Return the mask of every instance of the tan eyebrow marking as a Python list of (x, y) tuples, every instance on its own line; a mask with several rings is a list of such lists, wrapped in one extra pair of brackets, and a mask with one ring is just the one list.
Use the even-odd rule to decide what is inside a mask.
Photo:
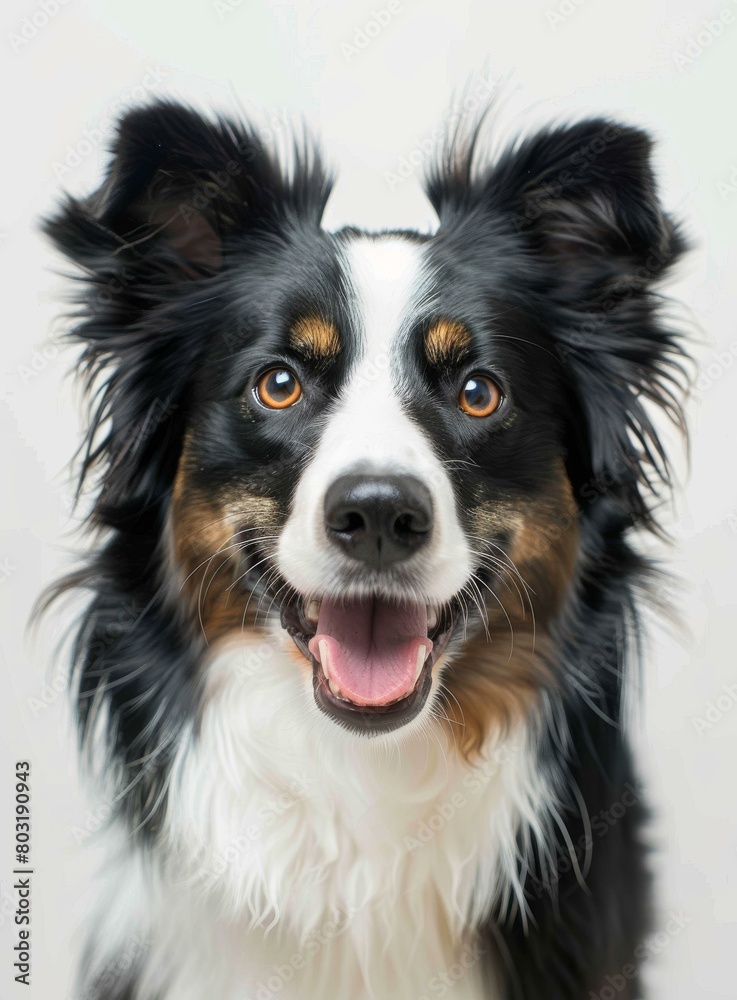
[(308, 354), (323, 357), (335, 357), (340, 353), (341, 345), (339, 334), (335, 325), (331, 322), (315, 316), (301, 317), (293, 326), (290, 335), (290, 343), (292, 347)]
[(425, 351), (429, 361), (434, 364), (452, 360), (463, 354), (471, 346), (471, 337), (465, 326), (456, 320), (441, 319), (434, 322), (425, 335)]

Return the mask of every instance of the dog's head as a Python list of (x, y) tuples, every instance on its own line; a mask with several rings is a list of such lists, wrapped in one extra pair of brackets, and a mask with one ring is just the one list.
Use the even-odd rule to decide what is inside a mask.
[(547, 652), (596, 538), (618, 536), (634, 521), (650, 523), (648, 489), (668, 471), (648, 413), (649, 401), (678, 416), (671, 383), (679, 352), (658, 320), (651, 287), (682, 251), (681, 240), (658, 206), (644, 133), (599, 119), (547, 130), (519, 143), (486, 168), (474, 161), (473, 141), (442, 153), (426, 187), (441, 222), (436, 234), (325, 232), (319, 222), (331, 184), (311, 146), (284, 170), (246, 127), (230, 122), (210, 123), (182, 107), (161, 104), (129, 114), (120, 127), (110, 171), (102, 188), (85, 203), (72, 202), (47, 226), (56, 243), (90, 276), (78, 333), (87, 346), (83, 362), (93, 383), (104, 369), (86, 466), (104, 470), (95, 518), (146, 550), (148, 571), (184, 611), (190, 630), (212, 647), (254, 629), (269, 629), (292, 656), (295, 678), (330, 720), (361, 734), (389, 732), (434, 712), (459, 724), (458, 738), (468, 749), (479, 744), (489, 720), (512, 716), (556, 679)]

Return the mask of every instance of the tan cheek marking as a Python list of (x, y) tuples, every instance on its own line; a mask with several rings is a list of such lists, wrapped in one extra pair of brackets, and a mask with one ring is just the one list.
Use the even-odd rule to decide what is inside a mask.
[[(254, 627), (258, 601), (249, 602), (247, 618), (243, 619), (247, 598), (233, 585), (243, 568), (240, 552), (235, 543), (243, 543), (260, 536), (274, 534), (277, 514), (276, 504), (271, 498), (242, 493), (232, 498), (206, 498), (190, 484), (187, 472), (187, 445), (185, 450), (173, 489), (170, 525), (172, 558), (176, 565), (180, 581), (181, 595), (194, 626), (202, 629), (208, 644), (223, 639), (230, 633)], [(256, 530), (236, 534), (247, 526)], [(258, 547), (269, 551), (269, 541)]]
[(339, 333), (334, 324), (318, 317), (303, 317), (296, 322), (292, 328), (290, 335), (291, 346), (306, 353), (320, 357), (329, 358), (337, 356), (341, 348)]
[(510, 555), (523, 577), (528, 580), (537, 597), (536, 602), (541, 616), (545, 621), (558, 611), (573, 577), (578, 551), (578, 513), (570, 484), (561, 467), (555, 487), (549, 491), (544, 499), (522, 512), (522, 527), (518, 529)]
[(444, 683), (449, 693), (444, 698), (443, 710), (449, 719), (449, 728), (461, 753), (470, 759), (481, 750), (491, 729), (505, 730), (516, 721), (528, 717), (538, 703), (541, 691), (555, 687), (555, 679), (548, 666), (552, 650), (548, 630), (553, 619), (563, 606), (574, 576), (578, 549), (578, 518), (570, 484), (561, 465), (554, 486), (546, 491), (545, 497), (532, 503), (526, 509), (483, 506), (476, 512), (475, 523), (479, 534), (490, 537), (501, 528), (514, 532), (510, 557), (520, 576), (511, 568), (497, 591), (499, 602), (486, 593), (491, 642), (482, 634), (468, 643), (459, 659), (445, 672)]
[(427, 332), (425, 338), (425, 350), (428, 360), (433, 364), (438, 364), (456, 359), (464, 353), (471, 345), (471, 338), (467, 329), (458, 321), (442, 319), (435, 322)]
[[(523, 527), (523, 519), (518, 509), (513, 504), (502, 501), (493, 503), (482, 503), (473, 510), (473, 530), (476, 535), (485, 538), (493, 538), (493, 536), (511, 531), (515, 533)], [(481, 549), (486, 548), (481, 544)]]
[(493, 633), (494, 639), (490, 645), (483, 634), (467, 644), (462, 656), (446, 672), (443, 682), (448, 691), (443, 696), (443, 712), (446, 717), (445, 725), (460, 754), (469, 761), (481, 752), (491, 730), (501, 735), (509, 732), (512, 727), (530, 716), (538, 702), (541, 691), (555, 685), (542, 653), (546, 637), (534, 636), (531, 631), (521, 632), (515, 627), (513, 644), (507, 627), (506, 636), (500, 624)]

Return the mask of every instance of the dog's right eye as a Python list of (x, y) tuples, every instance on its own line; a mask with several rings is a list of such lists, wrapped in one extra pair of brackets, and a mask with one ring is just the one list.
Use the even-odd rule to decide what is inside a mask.
[(284, 409), (294, 404), (302, 397), (302, 387), (294, 373), (285, 368), (275, 368), (266, 372), (258, 381), (254, 389), (257, 399), (265, 406), (272, 409)]

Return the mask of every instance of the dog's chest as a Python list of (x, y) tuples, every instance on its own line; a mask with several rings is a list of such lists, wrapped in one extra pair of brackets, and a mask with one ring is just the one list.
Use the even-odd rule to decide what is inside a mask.
[[(297, 724), (286, 726), (283, 711), (277, 728), (270, 706), (284, 701), (238, 700), (222, 691), (202, 721), (198, 739), (179, 760), (169, 812), (170, 831), (176, 847), (175, 883), (186, 883), (202, 902), (195, 923), (176, 929), (169, 944), (182, 952), (177, 998), (198, 997), (194, 983), (208, 975), (207, 985), (222, 997), (271, 996), (278, 979), (280, 997), (307, 999), (328, 996), (415, 998), (436, 995), (443, 985), (459, 1000), (478, 1000), (490, 958), (472, 930), (490, 909), (516, 828), (515, 781), (522, 752), (492, 757), (469, 767), (435, 733), (404, 746), (353, 747), (344, 738), (331, 743)], [(205, 940), (207, 953), (220, 958), (207, 968), (191, 959)], [(192, 891), (177, 888), (175, 908), (182, 913), (191, 905)]]

